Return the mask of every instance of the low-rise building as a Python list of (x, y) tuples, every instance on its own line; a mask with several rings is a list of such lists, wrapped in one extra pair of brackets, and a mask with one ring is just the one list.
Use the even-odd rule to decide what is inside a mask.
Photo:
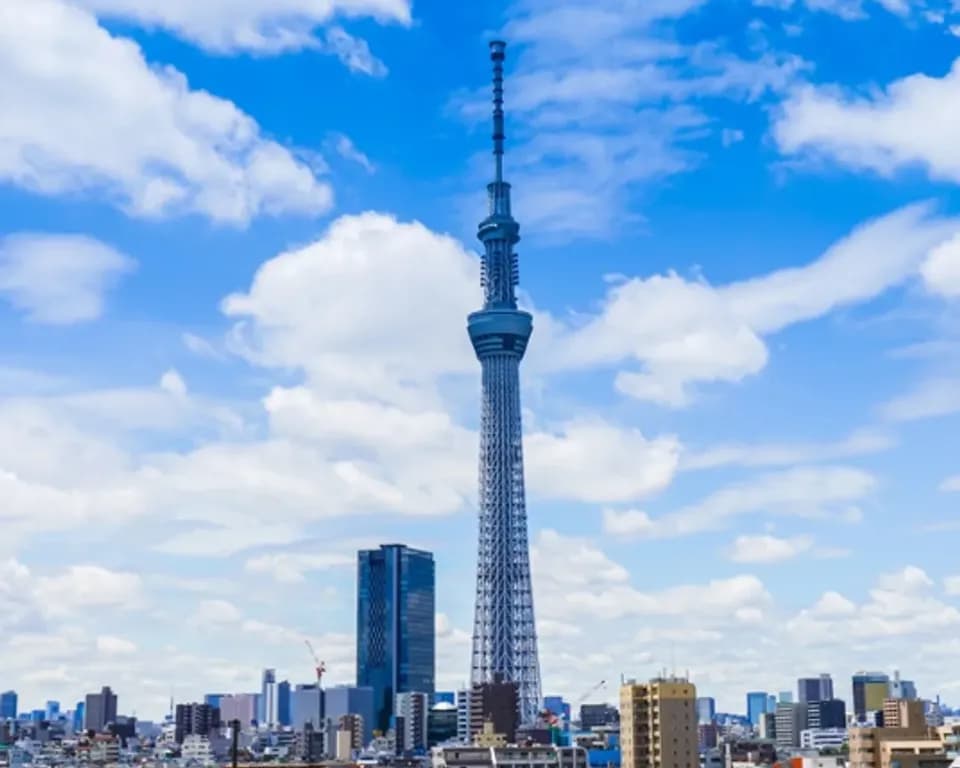
[(838, 749), (848, 741), (848, 733), (846, 728), (816, 728), (803, 730), (800, 735), (800, 747), (803, 749), (814, 749), (818, 750), (829, 749)]
[(497, 746), (464, 745), (436, 746), (431, 753), (431, 768), (588, 768), (587, 752), (579, 747), (560, 747), (540, 745), (528, 746), (505, 745)]

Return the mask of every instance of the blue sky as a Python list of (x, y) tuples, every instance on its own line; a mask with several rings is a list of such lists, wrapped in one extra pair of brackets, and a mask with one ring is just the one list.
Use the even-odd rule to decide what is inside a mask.
[(472, 612), (479, 370), (465, 334), (465, 314), (481, 304), (474, 225), (483, 217), (489, 162), (487, 40), (507, 38), (508, 175), (514, 186), (524, 304), (535, 313), (535, 331), (523, 370), (528, 496), (544, 691), (575, 697), (601, 679), (647, 675), (675, 663), (726, 710), (742, 710), (745, 690), (791, 688), (794, 677), (828, 671), (845, 681), (859, 668), (899, 669), (927, 695), (960, 701), (957, 536), (960, 248), (960, 111), (960, 6), (913, 0), (525, 0), (481, 3), (393, 0), (159, 2), (154, 0), (12, 0), (0, 14), (0, 409), (0, 685), (19, 689), (28, 707), (112, 684), (124, 709), (148, 717), (205, 692), (253, 690), (265, 665), (296, 682), (310, 680), (312, 663), (301, 640), (311, 637), (337, 683), (352, 680), (355, 549), (397, 539), (437, 552), (439, 686), (453, 689), (467, 679)]

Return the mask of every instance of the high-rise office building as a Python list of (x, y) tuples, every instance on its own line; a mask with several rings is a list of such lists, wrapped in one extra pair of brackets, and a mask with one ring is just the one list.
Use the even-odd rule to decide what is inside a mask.
[(833, 683), (830, 674), (822, 674), (816, 678), (800, 678), (797, 685), (798, 691), (797, 701), (802, 704), (808, 704), (812, 702), (826, 701), (833, 699)]
[(677, 678), (652, 680), (648, 683), (627, 682), (620, 689), (620, 718), (621, 762), (622, 768), (699, 768), (698, 735), (695, 688), (688, 680)]
[(290, 709), (291, 703), (291, 686), (289, 682), (285, 680), (277, 684), (277, 723), (282, 726), (289, 726), (291, 723), (291, 713)]
[(801, 732), (807, 729), (807, 705), (793, 702), (780, 702), (777, 707), (775, 718), (776, 745), (780, 748), (796, 748), (800, 746)]
[(276, 678), (276, 673), (274, 669), (264, 669), (262, 676), (261, 698), (259, 705), (258, 719), (260, 723), (271, 727), (277, 725), (279, 713), (278, 708), (278, 694)]
[(429, 696), (423, 693), (415, 692), (403, 692), (396, 695), (395, 710), (395, 717), (397, 725), (395, 734), (399, 751), (422, 751), (426, 749), (428, 738), (428, 726)]
[(846, 707), (844, 701), (836, 699), (817, 701), (807, 703), (807, 729), (842, 729), (846, 727)]
[(85, 717), (85, 702), (81, 701), (76, 703), (73, 714), (73, 729), (75, 733), (78, 733), (84, 729)]
[(117, 722), (117, 697), (108, 686), (104, 686), (99, 694), (87, 694), (84, 711), (84, 729), (99, 732), (104, 730), (108, 724)]
[(698, 720), (699, 723), (708, 724), (714, 722), (716, 715), (716, 710), (715, 699), (711, 697), (698, 697), (696, 701)]
[(224, 694), (205, 694), (204, 699), (204, 703), (212, 707), (219, 708), (221, 699), (223, 698)]
[(589, 730), (600, 727), (613, 725), (619, 722), (620, 714), (616, 707), (605, 703), (603, 704), (584, 704), (580, 706), (579, 713), (580, 724), (583, 730)]
[(888, 697), (894, 699), (903, 699), (910, 700), (918, 698), (916, 686), (913, 681), (901, 679), (898, 670), (894, 672), (893, 679), (889, 681), (888, 692)]
[(852, 677), (854, 715), (857, 722), (866, 722), (868, 713), (874, 713), (882, 710), (884, 700), (889, 696), (889, 678), (886, 674), (877, 672), (859, 672)]
[(45, 715), (45, 719), (50, 723), (57, 721), (60, 715), (60, 702), (55, 700), (49, 700), (46, 702)]
[(397, 544), (381, 546), (378, 550), (359, 551), (358, 559), (357, 646), (357, 685), (373, 689), (375, 712), (372, 727), (384, 733), (388, 730), (397, 693), (407, 692), (434, 693), (435, 687), (435, 574), (433, 554)]
[(322, 692), (315, 683), (306, 685), (297, 685), (290, 695), (290, 726), (297, 732), (302, 732), (308, 723), (315, 729), (319, 729), (322, 723)]
[(519, 227), (511, 212), (510, 185), (503, 179), (504, 120), (503, 103), (503, 68), (506, 44), (498, 41), (490, 44), (494, 73), (494, 109), (493, 132), (495, 167), (494, 181), (488, 185), (489, 214), (479, 225), (478, 236), (484, 247), (481, 268), (481, 283), (484, 293), (484, 308), (468, 316), (468, 334), (482, 369), (480, 445), (479, 537), (471, 675), (473, 685), (501, 680), (519, 685), (521, 721), (528, 725), (537, 719), (541, 703), (540, 671), (530, 569), (522, 448), (519, 366), (532, 331), (532, 315), (518, 308), (515, 289), (519, 279), (518, 258), (513, 246), (519, 241)]
[(327, 720), (336, 723), (342, 715), (352, 714), (360, 716), (363, 724), (363, 745), (369, 744), (376, 729), (382, 734), (386, 734), (386, 729), (379, 729), (376, 724), (375, 691), (370, 687), (336, 686), (325, 689), (323, 696), (324, 715)]
[(244, 729), (258, 720), (258, 703), (259, 695), (252, 693), (241, 693), (239, 694), (230, 694), (222, 696), (220, 700), (220, 713), (222, 722), (231, 722), (238, 719)]
[(16, 720), (18, 713), (18, 697), (16, 691), (10, 690), (0, 694), (0, 720)]
[(768, 700), (768, 694), (765, 692), (748, 692), (746, 697), (747, 713), (747, 717), (752, 726), (759, 727), (761, 721), (762, 715), (769, 711)]

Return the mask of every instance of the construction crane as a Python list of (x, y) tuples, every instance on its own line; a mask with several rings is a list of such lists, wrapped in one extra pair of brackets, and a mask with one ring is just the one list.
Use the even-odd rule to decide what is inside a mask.
[(544, 711), (545, 718), (548, 723), (562, 728), (565, 720), (569, 726), (569, 720), (572, 720), (573, 714), (573, 710), (581, 705), (592, 695), (606, 685), (606, 681), (602, 680), (589, 689), (570, 705), (570, 714), (569, 718), (562, 712), (558, 713), (554, 713), (548, 710)]
[(314, 661), (318, 688), (322, 688), (322, 677), (326, 670), (325, 662), (319, 659), (318, 655), (309, 639), (305, 639), (305, 643)]
[(578, 706), (582, 704), (592, 695), (599, 690), (606, 686), (606, 680), (602, 680), (587, 691), (577, 700), (573, 706)]

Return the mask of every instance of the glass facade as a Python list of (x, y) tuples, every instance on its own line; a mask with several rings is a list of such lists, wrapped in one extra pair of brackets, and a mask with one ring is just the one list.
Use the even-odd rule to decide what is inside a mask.
[(374, 728), (386, 733), (393, 713), (395, 694), (403, 692), (417, 692), (433, 694), (435, 689), (435, 574), (433, 554), (398, 545), (385, 545), (376, 550), (359, 551), (358, 556), (357, 650), (357, 686), (372, 688), (374, 693)]
[(0, 720), (16, 719), (18, 714), (17, 707), (18, 700), (16, 692), (11, 690), (0, 694)]
[(747, 716), (752, 726), (758, 727), (760, 723), (761, 717), (769, 711), (768, 696), (767, 692), (751, 692), (747, 694)]

